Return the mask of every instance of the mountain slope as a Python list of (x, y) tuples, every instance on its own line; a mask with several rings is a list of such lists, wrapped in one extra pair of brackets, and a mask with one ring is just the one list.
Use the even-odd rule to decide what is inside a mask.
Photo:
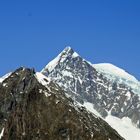
[(89, 112), (84, 108), (79, 106), (70, 98), (66, 97), (65, 92), (56, 84), (51, 81), (40, 73), (35, 73), (34, 69), (20, 68), (14, 72), (0, 84), (0, 98), (1, 102), (0, 107), (1, 110), (0, 115), (0, 127), (2, 140), (46, 140), (88, 140), (122, 140), (123, 138), (113, 129), (104, 121), (93, 114)]
[(93, 67), (93, 65), (81, 57), (76, 53), (69, 47), (67, 47), (61, 52), (55, 61), (50, 62), (42, 71), (42, 73), (57, 83), (64, 89), (65, 89), (72, 98), (81, 103), (83, 103), (87, 101), (93, 104), (95, 110), (97, 111), (105, 118), (110, 114), (121, 119), (123, 118), (127, 118), (131, 119), (132, 123), (136, 126), (140, 128), (140, 97), (136, 94), (133, 91), (128, 85), (111, 80), (97, 69)]
[(107, 63), (102, 63), (98, 64), (94, 64), (93, 67), (100, 72), (109, 79), (113, 82), (118, 82), (116, 83), (124, 84), (132, 89), (132, 91), (138, 94), (140, 94), (140, 83), (136, 78), (125, 71), (124, 70), (117, 67), (111, 64)]
[[(122, 136), (127, 140), (139, 140), (140, 136), (140, 129), (139, 129), (132, 125), (131, 121), (130, 119), (125, 117), (121, 119), (113, 116), (109, 114), (106, 118), (103, 118), (107, 123), (111, 125), (114, 129), (118, 131), (121, 136)], [(83, 106), (87, 108), (87, 109), (95, 114), (100, 117), (102, 116), (95, 110), (94, 111), (93, 104), (88, 102), (84, 102), (84, 105)]]

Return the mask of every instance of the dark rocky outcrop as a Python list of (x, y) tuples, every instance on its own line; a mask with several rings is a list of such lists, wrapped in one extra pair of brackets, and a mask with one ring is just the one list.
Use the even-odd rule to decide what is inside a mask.
[(2, 140), (122, 140), (123, 138), (103, 120), (88, 112), (85, 108), (77, 106), (75, 102), (70, 98), (66, 97), (64, 91), (56, 84), (52, 82), (48, 82), (47, 86), (44, 86), (37, 80), (35, 72), (33, 69), (19, 68), (1, 83), (0, 86), (0, 131), (4, 128), (4, 132)]

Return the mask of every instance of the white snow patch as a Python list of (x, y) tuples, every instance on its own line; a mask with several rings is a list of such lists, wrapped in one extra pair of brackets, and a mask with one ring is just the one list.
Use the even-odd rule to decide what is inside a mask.
[(57, 104), (61, 101), (58, 100), (56, 100), (56, 104)]
[(78, 55), (75, 51), (72, 56), (74, 58), (79, 56), (79, 53)]
[(0, 83), (1, 83), (13, 73), (11, 72), (9, 73), (7, 73), (7, 74), (0, 78)]
[(125, 95), (127, 96), (127, 100), (130, 100), (131, 96), (131, 93), (129, 92), (128, 91)]
[(45, 96), (47, 97), (51, 96), (51, 94), (47, 92), (44, 92)]
[(0, 77), (0, 84), (3, 80), (2, 77), (1, 79)]
[(59, 62), (60, 58), (60, 53), (57, 57), (50, 62), (49, 61), (48, 65), (46, 65), (45, 69), (42, 70), (42, 72), (46, 69), (50, 72), (56, 67)]
[(44, 93), (46, 97), (52, 96), (51, 95), (51, 93), (48, 93), (45, 89), (44, 91), (41, 89), (39, 89), (39, 93)]
[(3, 136), (4, 132), (4, 128), (3, 128), (0, 134), (0, 140)]
[(39, 89), (39, 93), (42, 93), (44, 91), (41, 89)]
[(79, 76), (78, 79), (81, 85), (83, 82), (80, 78)]
[(4, 88), (5, 87), (7, 86), (7, 83), (4, 83), (2, 84)]
[(45, 86), (46, 86), (50, 83), (50, 79), (45, 76), (41, 73), (40, 72), (36, 72), (35, 76), (39, 82), (40, 83)]
[(67, 76), (73, 78), (72, 73), (68, 71), (62, 71), (62, 75), (65, 76)]

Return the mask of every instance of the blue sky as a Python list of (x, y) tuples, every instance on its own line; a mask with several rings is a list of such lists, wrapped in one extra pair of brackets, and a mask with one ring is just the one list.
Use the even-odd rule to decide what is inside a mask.
[(20, 66), (35, 67), (37, 71), (41, 70), (46, 64), (65, 48), (65, 46), (69, 45), (83, 57), (93, 63), (97, 63), (104, 62), (112, 63), (126, 70), (140, 79), (140, 9), (140, 0), (131, 1), (133, 0), (1, 0), (0, 3), (0, 76), (6, 73), (15, 69)]

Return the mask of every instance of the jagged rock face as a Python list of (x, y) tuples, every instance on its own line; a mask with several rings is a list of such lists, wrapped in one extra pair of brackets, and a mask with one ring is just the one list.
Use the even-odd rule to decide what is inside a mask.
[(6, 79), (0, 85), (0, 98), (1, 102), (0, 107), (1, 110), (0, 115), (0, 131), (4, 128), (4, 132), (2, 140), (58, 140), (116, 140), (122, 140), (123, 138), (103, 120), (88, 112), (85, 108), (77, 106), (75, 102), (70, 98), (66, 97), (64, 91), (56, 84), (46, 79), (43, 79), (46, 86), (42, 85), (38, 79), (34, 71), (30, 69), (20, 68), (13, 73)]
[(93, 65), (88, 62), (82, 58), (77, 54), (70, 48), (68, 47), (53, 61), (48, 64), (42, 71), (43, 74), (49, 77), (56, 82), (63, 88), (74, 98), (78, 101), (82, 103), (82, 100), (85, 100), (89, 102), (93, 103), (95, 109), (104, 117), (108, 116), (108, 112), (111, 112), (112, 115), (120, 118), (127, 117), (129, 117), (136, 126), (140, 128), (140, 99), (138, 95), (133, 93), (131, 89), (125, 85), (114, 82), (113, 82), (108, 79), (94, 68)]

